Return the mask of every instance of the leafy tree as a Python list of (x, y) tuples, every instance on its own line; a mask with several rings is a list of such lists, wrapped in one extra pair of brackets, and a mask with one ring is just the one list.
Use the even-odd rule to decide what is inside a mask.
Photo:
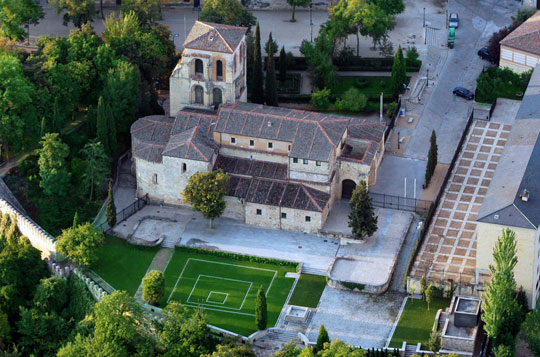
[(426, 299), (426, 292), (430, 285), (430, 284), (426, 278), (427, 277), (423, 276), (420, 281), (420, 287), (423, 300), (424, 299)]
[(295, 11), (297, 6), (301, 7), (305, 7), (310, 4), (311, 0), (287, 0), (287, 2), (292, 8), (292, 17), (290, 21), (291, 22), (296, 22), (295, 15)]
[(221, 344), (217, 346), (217, 350), (210, 354), (202, 355), (202, 357), (256, 357), (256, 355), (250, 347), (246, 345), (236, 345), (234, 342), (229, 344)]
[(112, 156), (112, 152), (110, 144), (110, 140), (109, 125), (110, 121), (108, 117), (109, 112), (105, 103), (103, 97), (100, 97), (98, 103), (97, 112), (97, 116), (96, 123), (97, 121), (96, 135), (97, 139), (102, 145), (107, 155)]
[(63, 11), (66, 11), (63, 16), (63, 22), (64, 26), (67, 26), (69, 22), (72, 22), (76, 27), (81, 28), (83, 24), (87, 23), (92, 21), (96, 13), (95, 8), (95, 0), (51, 0), (51, 3), (57, 7), (57, 14), (59, 14)]
[(536, 13), (536, 9), (532, 7), (519, 7), (517, 13), (515, 16), (511, 16), (513, 23), (521, 24), (524, 22)]
[(330, 339), (327, 331), (324, 326), (324, 324), (323, 323), (320, 327), (318, 336), (316, 344), (316, 349), (317, 351), (321, 351), (324, 349), (325, 343), (330, 343)]
[(540, 309), (536, 309), (528, 313), (524, 322), (522, 326), (522, 331), (525, 338), (530, 348), (532, 353), (536, 356), (540, 356)]
[(113, 191), (112, 186), (112, 182), (109, 182), (108, 195), (106, 210), (107, 221), (108, 225), (112, 228), (116, 225), (116, 207), (115, 205)]
[(9, 323), (7, 314), (3, 313), (4, 312), (0, 311), (0, 349), (5, 349), (11, 339), (11, 328)]
[(39, 121), (33, 105), (33, 101), (35, 89), (31, 82), (24, 76), (22, 66), (16, 56), (0, 50), (0, 136), (4, 146), (2, 151), (6, 150), (16, 152), (25, 147), (39, 132)]
[(378, 218), (374, 215), (374, 208), (365, 181), (361, 180), (359, 185), (354, 190), (350, 202), (351, 212), (349, 215), (349, 222), (348, 224), (352, 229), (353, 236), (358, 239), (362, 239), (367, 236), (368, 237), (377, 231), (377, 222)]
[(177, 302), (172, 302), (165, 308), (169, 314), (167, 319), (160, 334), (160, 340), (166, 349), (165, 356), (181, 356), (192, 357), (208, 354), (215, 350), (217, 341), (213, 336), (207, 325), (207, 320), (202, 314), (200, 310), (196, 310), (194, 314), (189, 313), (187, 309)]
[(12, 39), (19, 40), (23, 39), (24, 31), (20, 26), (22, 25), (37, 24), (39, 19), (43, 18), (43, 10), (38, 1), (32, 0), (0, 0), (0, 36), (4, 36)]
[(102, 187), (106, 180), (109, 172), (109, 159), (106, 154), (102, 144), (95, 139), (88, 142), (81, 151), (88, 163), (83, 178), (83, 182), (87, 193), (89, 190), (89, 200), (93, 199), (94, 186), (98, 191)]
[(334, 339), (330, 344), (326, 344), (324, 349), (318, 352), (316, 356), (327, 357), (339, 357), (343, 356), (352, 357), (367, 357), (367, 352), (360, 348), (356, 348), (336, 339)]
[[(266, 79), (265, 83), (266, 87), (266, 105), (271, 106), (278, 106), (277, 90), (277, 86), (275, 72), (274, 56), (270, 54), (267, 58), (268, 60), (267, 64)], [(272, 43), (272, 35), (270, 32), (269, 38), (269, 42)]]
[(495, 347), (494, 347), (492, 352), (494, 357), (514, 357), (515, 355), (514, 346), (504, 345), (503, 346), (502, 344)]
[(342, 98), (338, 99), (335, 104), (336, 109), (343, 111), (355, 112), (359, 112), (363, 110), (367, 104), (368, 100), (367, 96), (361, 92), (356, 88), (352, 87), (344, 93)]
[(256, 303), (256, 314), (255, 318), (257, 327), (260, 331), (266, 329), (267, 325), (267, 306), (265, 293), (262, 287), (260, 287), (257, 292)]
[(321, 31), (314, 44), (304, 40), (299, 51), (304, 55), (309, 66), (314, 86), (318, 89), (325, 88), (332, 88), (336, 82), (336, 75), (335, 70), (332, 64), (331, 54), (332, 52), (332, 39), (326, 31), (322, 30)]
[[(299, 356), (302, 351), (298, 346), (295, 340), (293, 340), (286, 344), (282, 344), (281, 349), (273, 354), (272, 353), (272, 357), (295, 357)], [(309, 355), (313, 357), (313, 354)]]
[(436, 134), (433, 129), (430, 140), (430, 148), (428, 154), (428, 159), (426, 167), (425, 178), (425, 187), (429, 186), (429, 184), (434, 173), (438, 162), (438, 150)]
[(434, 353), (435, 357), (441, 348), (441, 337), (439, 333), (435, 331), (432, 331), (428, 342), (428, 348)]
[(376, 5), (381, 9), (388, 14), (392, 15), (396, 15), (401, 13), (404, 11), (405, 7), (403, 0), (370, 0), (370, 2)]
[(152, 305), (159, 305), (159, 303), (163, 297), (165, 292), (165, 280), (163, 272), (157, 270), (153, 270), (148, 273), (144, 277), (142, 282), (143, 290), (143, 299)]
[(396, 96), (400, 92), (407, 80), (406, 68), (402, 50), (400, 45), (398, 48), (394, 57), (392, 68), (392, 73), (390, 81), (392, 91)]
[(437, 293), (436, 289), (434, 285), (430, 284), (425, 291), (425, 299), (427, 303), (429, 312), (430, 308), (431, 303), (435, 297), (436, 293)]
[(68, 293), (68, 287), (67, 280), (64, 278), (53, 276), (46, 279), (42, 279), (36, 289), (33, 300), (33, 307), (42, 312), (60, 313), (66, 306), (69, 298)]
[(106, 113), (106, 118), (108, 122), (107, 124), (109, 145), (110, 153), (111, 157), (114, 156), (117, 148), (117, 136), (116, 121), (114, 116), (113, 115), (110, 105), (107, 103), (105, 107)]
[(64, 339), (68, 336), (70, 331), (68, 323), (56, 313), (44, 312), (38, 310), (34, 308), (29, 309), (21, 307), (20, 315), (21, 319), (17, 323), (18, 328), (17, 331), (20, 336), (17, 342), (19, 346), (25, 355), (47, 356), (51, 356), (55, 354)]
[(97, 230), (94, 226), (87, 222), (76, 227), (63, 230), (57, 241), (57, 248), (60, 253), (66, 256), (79, 266), (88, 267), (96, 263), (98, 258), (95, 252), (96, 248), (104, 242), (103, 233)]
[(280, 52), (279, 63), (279, 79), (282, 83), (286, 81), (287, 77), (287, 56), (283, 45), (282, 48)]
[(194, 210), (201, 212), (204, 217), (210, 220), (210, 228), (213, 228), (213, 220), (221, 216), (225, 208), (226, 204), (223, 198), (227, 190), (229, 176), (218, 169), (211, 172), (203, 172), (192, 175), (189, 179), (188, 184), (185, 190), (182, 194), (184, 198), (184, 202), (191, 204)]
[(250, 28), (251, 26), (255, 25), (256, 21), (255, 17), (246, 9), (242, 5), (238, 0), (206, 0), (203, 5), (199, 16), (201, 21), (211, 22), (238, 26), (242, 26)]
[(143, 24), (147, 24), (153, 22), (162, 18), (161, 7), (161, 0), (122, 0), (122, 13), (126, 14), (132, 11), (136, 14), (138, 18)]
[(57, 133), (48, 133), (43, 138), (40, 144), (38, 164), (39, 165), (40, 185), (45, 195), (52, 196), (66, 196), (68, 191), (70, 180), (70, 176), (67, 170), (65, 161), (69, 153), (69, 147), (63, 143)]
[(329, 108), (331, 104), (330, 99), (331, 91), (328, 87), (323, 89), (317, 90), (312, 94), (310, 103), (315, 106), (318, 110), (325, 110)]
[(254, 49), (253, 58), (253, 64), (252, 71), (253, 69), (252, 82), (253, 87), (252, 92), (252, 102), (260, 104), (264, 103), (263, 75), (262, 62), (261, 53), (261, 49), (260, 30), (258, 22), (256, 28)]
[(494, 265), (490, 265), (491, 275), (491, 279), (482, 297), (484, 313), (481, 315), (484, 322), (484, 329), (489, 337), (495, 340), (495, 345), (499, 345), (503, 341), (512, 340), (519, 329), (519, 326), (522, 315), (521, 308), (518, 303), (516, 295), (516, 285), (513, 270), (517, 263), (515, 233), (509, 229), (505, 229), (497, 241), (494, 248), (493, 255)]

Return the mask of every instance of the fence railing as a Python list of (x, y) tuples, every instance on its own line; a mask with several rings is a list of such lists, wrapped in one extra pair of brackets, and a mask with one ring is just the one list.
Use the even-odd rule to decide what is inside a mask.
[(394, 128), (396, 119), (399, 114), (401, 109), (401, 105), (402, 101), (401, 100), (401, 96), (400, 96), (397, 103), (398, 103), (397, 107), (394, 113), (393, 114), (390, 122), (386, 129), (385, 134), (385, 143), (387, 141), (391, 131)]
[(372, 200), (373, 206), (382, 208), (386, 208), (416, 212), (422, 214), (427, 214), (432, 203), (432, 201), (423, 200), (419, 199), (376, 193), (370, 192), (369, 194)]
[[(117, 224), (127, 219), (135, 213), (141, 209), (148, 204), (148, 194), (140, 198), (136, 198), (134, 202), (116, 214), (116, 224)], [(97, 230), (104, 231), (109, 227), (107, 221), (96, 226)]]

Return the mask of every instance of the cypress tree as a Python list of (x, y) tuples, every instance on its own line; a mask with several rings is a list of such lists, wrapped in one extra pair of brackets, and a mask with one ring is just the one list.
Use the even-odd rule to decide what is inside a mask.
[(64, 121), (61, 112), (58, 97), (55, 97), (55, 99), (53, 105), (53, 112), (52, 129), (51, 127), (52, 132), (56, 132), (59, 133), (62, 128), (64, 124)]
[(287, 73), (287, 58), (284, 46), (282, 46), (282, 48), (280, 52), (279, 63), (279, 78), (280, 82), (284, 82), (286, 81)]
[(316, 344), (316, 350), (319, 351), (323, 350), (324, 346), (324, 343), (328, 342), (329, 344), (330, 340), (328, 333), (323, 324), (320, 327), (318, 336)]
[(108, 196), (108, 200), (106, 208), (106, 212), (107, 220), (108, 223), (111, 228), (115, 226), (116, 224), (116, 209), (114, 201), (114, 197), (112, 187), (112, 182), (109, 182)]
[(348, 226), (352, 228), (353, 236), (358, 239), (362, 239), (367, 236), (371, 236), (377, 229), (377, 224), (378, 218), (375, 216), (371, 198), (368, 191), (366, 183), (362, 180), (358, 186), (354, 190), (350, 202), (351, 211), (349, 215), (349, 221)]
[(391, 88), (394, 96), (397, 96), (402, 88), (403, 85), (406, 81), (406, 72), (405, 61), (402, 50), (400, 45), (399, 45), (394, 57), (392, 68), (391, 83)]
[(436, 135), (435, 131), (433, 130), (431, 135), (430, 142), (430, 148), (428, 154), (428, 159), (426, 167), (425, 178), (425, 186), (426, 188), (429, 184), (434, 172), (437, 165), (438, 157), (438, 149)]
[[(278, 106), (277, 93), (277, 88), (275, 72), (275, 68), (274, 59), (272, 55), (268, 56), (267, 64), (266, 79), (265, 83), (266, 87), (266, 105), (271, 106)], [(272, 35), (270, 32), (269, 39), (269, 43), (272, 43)]]
[(46, 117), (42, 117), (41, 124), (40, 133), (40, 137), (42, 137), (48, 132), (47, 125)]
[(116, 151), (117, 145), (117, 133), (116, 122), (111, 108), (109, 104), (106, 104), (107, 121), (107, 125), (109, 136), (109, 147), (111, 151), (111, 152), (110, 156), (113, 157)]
[(262, 104), (264, 101), (263, 75), (262, 69), (261, 48), (260, 32), (259, 23), (257, 23), (256, 30), (254, 50), (253, 59), (253, 74), (252, 79), (253, 87), (252, 98), (252, 102), (255, 103)]
[(263, 289), (261, 286), (257, 292), (256, 303), (256, 317), (255, 315), (257, 327), (260, 331), (266, 329), (267, 323), (267, 308), (266, 297)]
[(73, 222), (72, 227), (74, 228), (78, 226), (79, 224), (79, 222), (78, 211), (76, 211), (73, 218)]
[(109, 143), (108, 122), (106, 106), (104, 102), (103, 97), (100, 96), (98, 101), (97, 114), (96, 132), (96, 136), (98, 140), (103, 146), (107, 155), (111, 156), (111, 151)]
[(94, 137), (96, 134), (96, 111), (94, 107), (95, 106), (90, 105), (88, 106), (87, 117), (87, 132), (90, 137)]

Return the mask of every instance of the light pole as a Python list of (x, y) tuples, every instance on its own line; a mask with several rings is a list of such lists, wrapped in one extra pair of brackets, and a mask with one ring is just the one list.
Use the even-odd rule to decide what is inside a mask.
[(400, 150), (400, 133), (398, 130), (397, 137), (397, 142), (398, 150)]
[(427, 72), (426, 77), (426, 87), (430, 86), (429, 85), (429, 71), (431, 64), (428, 63), (426, 68)]
[(313, 3), (311, 1), (310, 6), (310, 27), (311, 31), (310, 36), (310, 42), (313, 42), (313, 29), (312, 12), (312, 7)]
[(426, 10), (424, 6), (423, 11), (423, 27), (425, 27), (426, 26), (425, 21), (425, 10)]

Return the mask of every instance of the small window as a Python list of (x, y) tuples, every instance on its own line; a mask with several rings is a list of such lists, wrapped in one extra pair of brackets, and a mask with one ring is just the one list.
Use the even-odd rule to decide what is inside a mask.
[(256, 215), (260, 215), (258, 216), (262, 215), (262, 209), (256, 209)]
[(188, 164), (184, 163), (182, 165), (182, 173), (185, 173), (187, 170), (187, 165)]
[(288, 151), (292, 150), (291, 149), (291, 145), (288, 145)]
[(231, 138), (231, 144), (235, 144), (236, 142), (236, 138), (232, 137)]
[(158, 183), (157, 178), (157, 174), (153, 174), (152, 181), (155, 185), (156, 184)]
[(321, 162), (320, 161), (316, 161), (316, 166), (321, 166)]
[(303, 159), (303, 164), (306, 165), (308, 164), (308, 160), (307, 159)]
[(293, 163), (298, 163), (298, 158), (293, 158)]
[(273, 149), (273, 143), (272, 142), (268, 142), (268, 149)]
[(309, 216), (305, 216), (305, 222), (311, 222), (311, 217)]
[(252, 147), (254, 147), (254, 140), (250, 140), (249, 142), (249, 146)]
[(284, 211), (283, 213), (282, 211), (281, 216), (282, 219), (286, 219), (287, 217), (287, 215)]

